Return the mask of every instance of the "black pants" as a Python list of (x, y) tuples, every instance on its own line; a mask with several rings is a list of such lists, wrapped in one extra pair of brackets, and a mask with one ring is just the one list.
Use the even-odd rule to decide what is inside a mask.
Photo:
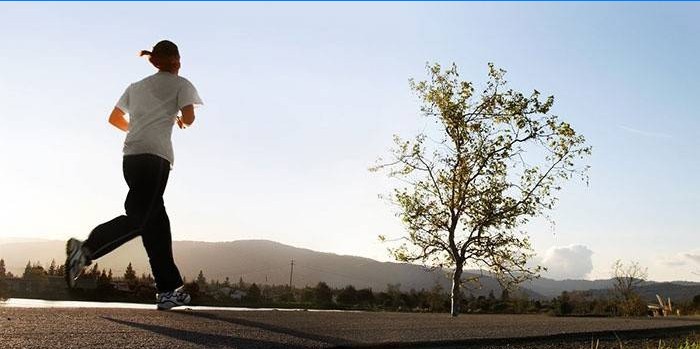
[(155, 155), (145, 154), (124, 156), (123, 161), (123, 171), (129, 190), (125, 203), (126, 214), (115, 218), (94, 228), (83, 245), (90, 259), (96, 259), (107, 254), (135, 237), (140, 236), (148, 256), (158, 292), (168, 292), (184, 285), (178, 269), (174, 262), (172, 251), (172, 242), (169, 219), (164, 206), (163, 196), (169, 175), (170, 165), (168, 161)]

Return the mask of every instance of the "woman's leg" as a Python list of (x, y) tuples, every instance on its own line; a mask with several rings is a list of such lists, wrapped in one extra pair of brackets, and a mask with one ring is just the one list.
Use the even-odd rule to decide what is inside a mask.
[(161, 200), (161, 207), (154, 211), (154, 215), (149, 221), (142, 235), (143, 244), (149, 257), (151, 267), (156, 284), (158, 293), (169, 292), (175, 290), (184, 284), (179, 271), (174, 261), (172, 250), (172, 240), (169, 219)]
[(89, 260), (93, 260), (101, 257), (134, 238), (142, 234), (145, 227), (153, 216), (158, 214), (159, 207), (162, 207), (162, 197), (167, 181), (169, 169), (169, 163), (165, 160), (154, 155), (147, 154), (124, 156), (123, 167), (124, 177), (129, 187), (129, 191), (125, 203), (126, 215), (119, 216), (105, 223), (98, 225), (90, 234), (87, 240), (82, 244)]

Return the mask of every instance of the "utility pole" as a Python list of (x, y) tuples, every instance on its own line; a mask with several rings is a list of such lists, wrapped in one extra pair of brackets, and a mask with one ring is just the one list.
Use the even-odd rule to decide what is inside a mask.
[(292, 258), (290, 265), (290, 275), (289, 284), (290, 290), (292, 287), (293, 269), (294, 265), (294, 261)]

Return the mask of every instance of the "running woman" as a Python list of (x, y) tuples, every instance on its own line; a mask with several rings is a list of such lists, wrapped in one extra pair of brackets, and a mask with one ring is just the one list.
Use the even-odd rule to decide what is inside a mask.
[(123, 174), (129, 189), (124, 205), (126, 213), (96, 227), (84, 242), (73, 238), (69, 239), (66, 247), (67, 259), (65, 264), (67, 285), (73, 288), (84, 267), (135, 237), (141, 236), (156, 283), (157, 310), (165, 310), (188, 304), (191, 297), (182, 290), (183, 281), (173, 258), (170, 224), (164, 205), (163, 196), (174, 157), (171, 138), (174, 123), (183, 130), (195, 121), (194, 105), (203, 104), (193, 84), (178, 74), (181, 65), (178, 47), (173, 42), (165, 40), (157, 43), (151, 51), (141, 51), (141, 56), (149, 56), (149, 61), (157, 68), (158, 72), (130, 85), (118, 101), (109, 118), (109, 123), (126, 133), (123, 151)]

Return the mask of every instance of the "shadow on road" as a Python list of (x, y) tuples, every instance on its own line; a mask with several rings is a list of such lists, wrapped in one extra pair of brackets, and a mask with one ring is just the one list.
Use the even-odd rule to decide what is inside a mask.
[[(578, 348), (591, 342), (592, 338), (608, 341), (616, 345), (622, 337), (624, 341), (679, 337), (698, 330), (700, 326), (696, 325), (667, 328), (651, 328), (614, 331), (605, 330), (600, 331), (573, 333), (559, 333), (548, 335), (539, 335), (518, 337), (472, 338), (456, 338), (441, 340), (416, 340), (408, 342), (403, 341), (372, 343), (352, 341), (347, 339), (315, 334), (261, 322), (197, 311), (173, 311), (168, 314), (182, 317), (199, 318), (216, 321), (221, 321), (236, 325), (260, 329), (265, 331), (322, 343), (329, 348), (345, 348), (360, 347), (368, 349), (407, 348), (481, 348), (485, 347), (502, 348), (510, 348), (521, 347), (525, 348), (554, 347), (570, 348), (572, 344)], [(200, 333), (145, 324), (136, 323), (120, 320), (104, 318), (111, 321), (130, 326), (147, 330), (175, 338), (206, 346), (238, 347), (247, 348), (282, 348), (299, 349), (312, 347), (296, 344), (286, 344), (261, 340), (237, 338), (231, 336)]]
[(173, 311), (172, 314), (180, 314), (185, 316), (205, 318), (211, 320), (226, 322), (233, 324), (257, 328), (268, 331), (293, 336), (299, 338), (321, 342), (335, 346), (339, 346), (343, 347), (348, 346), (352, 346), (355, 342), (345, 339), (309, 333), (261, 322), (254, 321), (233, 317), (222, 317), (212, 313), (185, 311)]
[(293, 344), (281, 343), (253, 339), (239, 338), (231, 336), (205, 333), (185, 330), (149, 324), (145, 324), (106, 317), (101, 318), (123, 325), (148, 331), (165, 336), (199, 345), (210, 347), (237, 348), (250, 348), (281, 349), (285, 348), (298, 349), (306, 349), (307, 347)]

